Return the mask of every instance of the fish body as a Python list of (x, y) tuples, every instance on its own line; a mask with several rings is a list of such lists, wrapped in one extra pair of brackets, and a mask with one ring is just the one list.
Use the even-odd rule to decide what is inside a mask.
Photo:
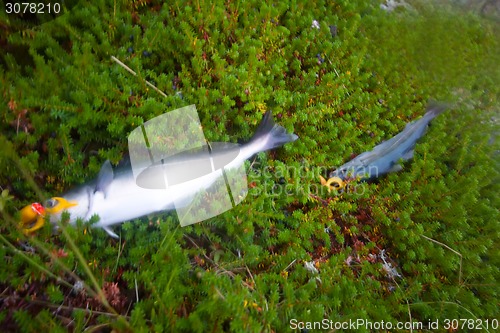
[[(208, 189), (215, 182), (221, 178), (221, 173), (212, 171), (224, 169), (230, 171), (242, 166), (247, 159), (260, 152), (279, 147), (298, 138), (295, 134), (288, 133), (284, 128), (274, 123), (271, 112), (268, 110), (252, 139), (247, 143), (242, 145), (229, 143), (212, 143), (210, 151), (199, 149), (195, 151), (184, 152), (167, 158), (160, 163), (156, 163), (144, 170), (135, 178), (130, 164), (113, 169), (109, 160), (104, 163), (96, 179), (75, 189), (68, 192), (60, 197), (50, 198), (44, 205), (45, 212), (50, 216), (50, 222), (55, 224), (61, 217), (62, 212), (67, 211), (70, 215), (69, 223), (74, 224), (79, 219), (86, 221), (96, 214), (100, 219), (92, 226), (104, 228), (112, 237), (118, 237), (109, 227), (114, 225), (150, 214), (167, 211), (188, 204), (195, 195), (204, 189)], [(199, 172), (202, 165), (209, 165), (209, 172), (189, 178), (192, 172)]]
[(441, 105), (437, 105), (428, 107), (427, 111), (423, 117), (417, 120), (407, 124), (404, 130), (392, 138), (379, 144), (372, 150), (361, 154), (345, 164), (328, 174), (330, 178), (338, 177), (342, 180), (349, 178), (373, 179), (390, 172), (398, 171), (402, 169), (399, 163), (401, 160), (405, 161), (413, 158), (414, 149), (417, 141), (424, 135), (431, 120), (447, 109)]

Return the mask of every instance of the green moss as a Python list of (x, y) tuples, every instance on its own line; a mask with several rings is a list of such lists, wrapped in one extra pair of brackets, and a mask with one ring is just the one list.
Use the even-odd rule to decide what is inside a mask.
[[(6, 331), (113, 329), (120, 331), (233, 331), (278, 332), (290, 330), (290, 320), (343, 322), (360, 319), (379, 321), (421, 321), (468, 318), (498, 319), (499, 240), (498, 113), (500, 90), (498, 24), (492, 19), (412, 0), (413, 10), (400, 9), (388, 14), (371, 1), (248, 3), (186, 3), (83, 1), (68, 14), (37, 28), (16, 32), (3, 15), (0, 60), (0, 109), (2, 131), (0, 136), (1, 244), (0, 285), (3, 289), (0, 318)], [(49, 225), (29, 239), (16, 228), (16, 211), (25, 204), (58, 194), (95, 176), (104, 160), (120, 161), (127, 150), (127, 134), (140, 124), (167, 111), (195, 103), (209, 141), (249, 140), (265, 111), (271, 108), (277, 121), (301, 139), (270, 154), (261, 154), (248, 166), (250, 189), (246, 200), (228, 212), (197, 225), (180, 228), (175, 217), (168, 214), (124, 223), (120, 231), (121, 241), (110, 239), (103, 231), (81, 224), (53, 237)], [(345, 193), (330, 193), (319, 183), (319, 176), (401, 131), (406, 123), (421, 116), (429, 99), (448, 101), (452, 109), (435, 119), (425, 137), (418, 143), (414, 160), (404, 165), (404, 170), (369, 184), (354, 181)], [(138, 73), (136, 78), (110, 59), (114, 55)], [(168, 95), (163, 97), (144, 83), (146, 79)], [(319, 29), (312, 27), (313, 20), (318, 20)]]

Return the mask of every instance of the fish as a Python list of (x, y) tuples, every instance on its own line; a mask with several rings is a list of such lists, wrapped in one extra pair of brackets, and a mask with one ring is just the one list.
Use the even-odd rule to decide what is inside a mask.
[[(213, 172), (201, 177), (190, 180), (177, 177), (176, 182), (170, 182), (169, 186), (148, 186), (157, 184), (158, 176), (166, 170), (176, 171), (184, 170), (184, 175), (195, 166), (206, 162), (206, 151), (198, 150), (181, 152), (152, 165), (141, 173), (139, 177), (135, 177), (130, 163), (114, 169), (109, 160), (104, 163), (95, 179), (60, 196), (50, 198), (42, 205), (34, 203), (23, 208), (20, 215), (20, 224), (26, 233), (32, 233), (42, 227), (47, 219), (55, 226), (61, 219), (63, 212), (69, 213), (69, 224), (74, 225), (79, 219), (87, 221), (96, 215), (100, 218), (91, 226), (104, 229), (111, 237), (118, 238), (118, 235), (110, 228), (121, 223), (152, 214), (165, 212), (174, 209), (179, 202), (192, 200), (193, 196), (201, 190), (209, 188), (216, 180), (221, 178), (220, 174)], [(287, 132), (285, 128), (275, 123), (271, 111), (267, 111), (253, 136), (246, 144), (218, 143), (214, 144), (210, 152), (212, 167), (219, 168), (224, 167), (229, 171), (242, 166), (244, 162), (258, 153), (277, 148), (298, 139), (297, 135)]]
[(379, 144), (369, 151), (363, 153), (341, 166), (331, 172), (327, 181), (320, 176), (321, 184), (331, 188), (339, 189), (344, 187), (344, 182), (350, 178), (356, 178), (360, 180), (372, 180), (388, 173), (400, 171), (402, 168), (401, 162), (407, 161), (413, 158), (414, 153), (414, 149), (418, 140), (424, 135), (430, 122), (436, 117), (447, 110), (447, 105), (434, 103), (428, 106), (425, 114), (419, 119), (407, 124), (403, 131), (402, 131), (390, 139)]

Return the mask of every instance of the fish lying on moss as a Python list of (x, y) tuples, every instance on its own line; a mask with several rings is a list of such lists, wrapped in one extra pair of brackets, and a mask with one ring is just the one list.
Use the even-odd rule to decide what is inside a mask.
[[(63, 212), (68, 212), (70, 216), (69, 224), (75, 224), (78, 218), (86, 221), (95, 215), (99, 216), (99, 221), (92, 226), (102, 228), (113, 237), (118, 237), (110, 228), (110, 226), (150, 214), (178, 208), (177, 203), (185, 199), (186, 203), (201, 190), (206, 190), (221, 177), (220, 173), (213, 172), (214, 164), (216, 171), (223, 167), (225, 170), (238, 168), (243, 165), (244, 161), (258, 153), (282, 146), (287, 143), (295, 141), (298, 137), (294, 134), (289, 133), (281, 126), (274, 123), (271, 112), (269, 110), (264, 116), (255, 134), (249, 142), (242, 145), (221, 143), (212, 147), (209, 153), (205, 150), (183, 152), (161, 160), (161, 164), (153, 164), (139, 177), (135, 179), (131, 165), (113, 170), (110, 161), (105, 161), (96, 179), (59, 197), (54, 197), (48, 200), (42, 205), (35, 203), (22, 208), (20, 226), (28, 233), (38, 230), (43, 226), (47, 217), (53, 225), (60, 220)], [(180, 173), (183, 180), (175, 183), (171, 182), (167, 187), (160, 186), (156, 188), (140, 186), (139, 180), (144, 184), (155, 185), (162, 181), (167, 170), (176, 173)], [(212, 166), (212, 171), (202, 177), (194, 177), (190, 180), (186, 180), (184, 176), (198, 166), (207, 163)]]
[(363, 180), (375, 179), (385, 174), (398, 171), (402, 169), (400, 162), (413, 158), (414, 150), (416, 143), (425, 133), (431, 120), (446, 110), (446, 106), (434, 104), (429, 106), (424, 116), (419, 119), (407, 124), (404, 130), (392, 138), (379, 144), (372, 150), (359, 155), (330, 173), (328, 181), (321, 177), (321, 183), (326, 186), (338, 189), (344, 187), (344, 181), (349, 178), (357, 178)]

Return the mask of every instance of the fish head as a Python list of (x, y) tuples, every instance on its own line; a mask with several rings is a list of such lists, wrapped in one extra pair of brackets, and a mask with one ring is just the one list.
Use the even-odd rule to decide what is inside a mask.
[(336, 177), (342, 180), (346, 180), (353, 172), (352, 173), (353, 170), (348, 167), (342, 166), (330, 172), (329, 177), (332, 178)]
[(373, 165), (367, 165), (354, 160), (332, 171), (329, 175), (330, 178), (337, 177), (344, 181), (351, 179), (357, 179), (355, 178), (364, 179), (368, 179), (372, 178), (377, 177), (379, 173), (378, 166), (375, 162)]
[(79, 205), (77, 201), (69, 200), (63, 197), (54, 197), (47, 200), (44, 204), (46, 214), (50, 216), (50, 222), (56, 221), (61, 219), (62, 213), (67, 211), (71, 214)]
[(346, 179), (347, 177), (347, 170), (342, 169), (338, 169), (336, 170), (330, 174), (330, 177), (339, 177), (341, 179)]
[(71, 215), (71, 211), (78, 206), (78, 202), (68, 200), (62, 197), (54, 197), (49, 199), (42, 205), (39, 203), (33, 203), (21, 209), (19, 225), (26, 234), (30, 234), (42, 228), (48, 219), (52, 223), (61, 219), (63, 212), (68, 211)]

